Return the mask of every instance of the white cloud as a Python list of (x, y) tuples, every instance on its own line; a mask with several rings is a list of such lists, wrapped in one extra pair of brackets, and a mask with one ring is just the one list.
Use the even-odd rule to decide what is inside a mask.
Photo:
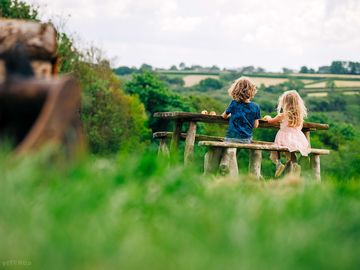
[(124, 0), (113, 1), (107, 0), (98, 1), (92, 0), (71, 1), (67, 0), (28, 0), (40, 4), (43, 13), (50, 17), (70, 15), (67, 28), (79, 34), (83, 40), (92, 41), (106, 50), (109, 57), (118, 56), (121, 65), (139, 65), (144, 62), (157, 66), (169, 66), (183, 61), (189, 64), (217, 65), (224, 66), (258, 65), (270, 69), (279, 69), (284, 66), (295, 68), (305, 65), (317, 66), (327, 64), (336, 59), (359, 61), (358, 50), (360, 46), (360, 5), (358, 0), (252, 0), (214, 0), (210, 1), (202, 0), (195, 1), (185, 0), (144, 0), (140, 1)]

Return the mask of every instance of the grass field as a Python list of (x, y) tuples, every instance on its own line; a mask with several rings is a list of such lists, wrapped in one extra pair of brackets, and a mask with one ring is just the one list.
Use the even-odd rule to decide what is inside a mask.
[(219, 79), (219, 76), (215, 75), (187, 75), (183, 77), (185, 87), (190, 87), (199, 84), (200, 82), (201, 81), (207, 78), (210, 78)]
[[(327, 81), (331, 80), (335, 83), (335, 87), (344, 88), (344, 87), (359, 88), (360, 90), (360, 75), (352, 75), (330, 74), (299, 74), (295, 73), (291, 74), (273, 73), (263, 73), (261, 74), (250, 74), (244, 75), (249, 77), (259, 86), (262, 84), (266, 86), (266, 87), (283, 83), (287, 81), (292, 78), (295, 78), (300, 80), (305, 84), (305, 88), (319, 88), (319, 91), (326, 90)], [(191, 71), (159, 71), (160, 74), (164, 74), (173, 77), (179, 77), (183, 78), (185, 83), (185, 87), (191, 87), (197, 84), (202, 80), (209, 78), (220, 78), (220, 73), (193, 72)]]
[(21, 260), (30, 262), (33, 269), (201, 269), (357, 269), (360, 264), (360, 183), (355, 181), (333, 182), (328, 180), (320, 185), (312, 183), (310, 179), (286, 179), (279, 181), (257, 182), (245, 176), (233, 181), (205, 177), (191, 168), (185, 168), (179, 165), (170, 167), (148, 154), (139, 159), (128, 156), (107, 159), (101, 158), (89, 158), (75, 164), (66, 166), (54, 160), (50, 161), (45, 154), (19, 160), (9, 159), (3, 155), (0, 159), (1, 195), (0, 214), (0, 261), (3, 267), (11, 260)]

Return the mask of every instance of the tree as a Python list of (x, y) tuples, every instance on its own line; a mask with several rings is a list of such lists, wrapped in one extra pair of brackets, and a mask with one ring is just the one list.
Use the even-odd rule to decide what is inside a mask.
[(199, 90), (202, 91), (214, 90), (221, 89), (223, 86), (222, 82), (216, 79), (212, 78), (207, 78), (205, 79), (200, 81), (199, 86)]
[(22, 19), (33, 20), (38, 21), (38, 8), (28, 4), (26, 2), (15, 0), (0, 0), (0, 17), (18, 19)]
[(285, 67), (283, 68), (282, 69), (284, 74), (290, 74), (295, 72), (291, 69)]
[(181, 62), (179, 65), (179, 68), (182, 70), (184, 70), (186, 67), (185, 63)]
[(174, 65), (173, 64), (170, 68), (170, 70), (175, 71), (177, 71), (178, 70), (176, 66)]
[(121, 66), (115, 69), (114, 70), (115, 74), (119, 75), (119, 76), (132, 74), (132, 73), (136, 71), (136, 68), (132, 68), (125, 66)]
[(326, 74), (331, 73), (330, 71), (330, 67), (328, 66), (322, 66), (318, 68), (318, 73), (322, 74)]
[(141, 73), (134, 74), (131, 81), (127, 82), (125, 86), (127, 93), (137, 96), (145, 106), (146, 112), (150, 118), (149, 125), (153, 130), (165, 130), (168, 124), (158, 120), (152, 117), (153, 113), (157, 112), (170, 111), (190, 111), (190, 106), (183, 98), (169, 90), (162, 80), (161, 82), (159, 77), (153, 73), (149, 71), (145, 71)]
[(153, 69), (154, 68), (150, 65), (145, 63), (143, 64), (142, 64), (139, 70), (144, 71), (152, 71)]
[(214, 64), (211, 68), (210, 66), (210, 71), (213, 72), (219, 72), (220, 70), (220, 68), (215, 65)]
[(302, 66), (300, 70), (300, 73), (304, 73), (305, 74), (309, 73), (309, 69), (305, 66)]
[(261, 67), (257, 67), (255, 71), (257, 73), (264, 73), (267, 71), (265, 69)]
[(345, 65), (346, 65), (346, 62), (338, 61), (333, 61), (331, 64), (330, 69), (330, 73), (335, 74), (346, 74), (347, 72)]
[(255, 72), (255, 67), (253, 66), (245, 66), (247, 67), (243, 67), (241, 70), (241, 73), (246, 74), (250, 74)]

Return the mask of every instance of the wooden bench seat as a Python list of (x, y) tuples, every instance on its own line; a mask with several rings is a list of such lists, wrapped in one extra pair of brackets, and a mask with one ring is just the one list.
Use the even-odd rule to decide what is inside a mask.
[[(157, 132), (153, 133), (153, 139), (159, 139), (160, 141), (158, 152), (159, 154), (163, 154), (168, 155), (169, 153), (169, 149), (166, 143), (166, 139), (171, 139), (173, 136), (173, 132)], [(220, 136), (212, 136), (199, 134), (195, 134), (195, 141), (207, 141), (220, 142), (224, 142), (225, 138)], [(254, 141), (253, 143), (264, 145), (269, 145), (273, 144), (271, 142), (261, 141)], [(187, 134), (188, 133), (181, 133), (180, 135), (180, 139), (184, 141), (186, 140)]]
[[(250, 150), (250, 154), (249, 169), (250, 173), (259, 178), (261, 177), (261, 169), (262, 151), (266, 151), (289, 152), (289, 148), (276, 146), (272, 143), (260, 144), (255, 142), (250, 144), (244, 144), (229, 142), (205, 141), (199, 141), (199, 146), (209, 147), (204, 160), (204, 169), (205, 173), (212, 173), (217, 171), (219, 167), (224, 170), (228, 170), (230, 174), (235, 176), (238, 173), (236, 157), (236, 152), (223, 151), (226, 149), (246, 149)], [(314, 172), (316, 179), (320, 181), (321, 177), (320, 172), (320, 155), (326, 155), (330, 154), (330, 151), (325, 149), (318, 149), (312, 148), (310, 155), (311, 166)], [(290, 171), (294, 168), (298, 166), (295, 154), (295, 152), (291, 152)]]

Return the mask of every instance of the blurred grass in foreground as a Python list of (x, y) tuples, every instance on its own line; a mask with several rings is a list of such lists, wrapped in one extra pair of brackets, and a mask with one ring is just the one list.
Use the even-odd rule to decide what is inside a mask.
[(114, 159), (89, 158), (70, 166), (59, 165), (56, 161), (50, 162), (45, 153), (18, 160), (9, 159), (5, 154), (0, 154), (0, 264), (8, 260), (30, 260), (32, 269), (223, 269), (357, 269), (360, 264), (360, 185), (358, 181), (339, 182), (326, 180), (319, 186), (309, 180), (287, 179), (276, 181), (257, 182), (244, 175), (234, 182), (224, 179), (206, 178), (193, 169), (180, 166), (171, 167), (149, 155), (138, 158), (122, 155)]

